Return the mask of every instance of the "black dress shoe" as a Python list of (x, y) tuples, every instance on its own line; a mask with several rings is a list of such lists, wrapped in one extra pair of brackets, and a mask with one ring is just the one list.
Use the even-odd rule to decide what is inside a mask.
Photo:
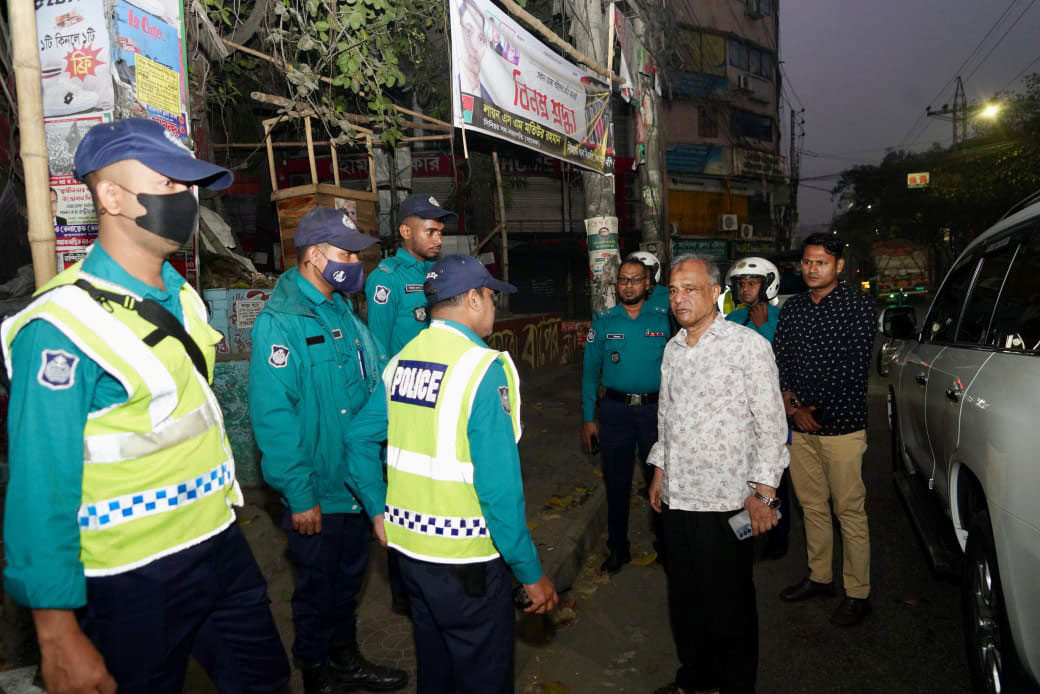
[(340, 694), (341, 690), (333, 684), (329, 677), (327, 663), (323, 662), (320, 663), (300, 664), (300, 668), (302, 676), (305, 694)]
[(601, 565), (600, 570), (607, 573), (614, 574), (620, 571), (623, 566), (631, 561), (630, 551), (626, 551), (622, 553), (616, 552), (611, 552), (607, 558)]
[(405, 687), (408, 682), (408, 675), (404, 670), (376, 665), (367, 661), (360, 653), (356, 642), (333, 644), (328, 661), (328, 670), (331, 679), (346, 691), (357, 689), (369, 691), (394, 691)]
[(858, 625), (871, 611), (871, 606), (868, 598), (859, 598), (845, 597), (833, 613), (830, 620), (832, 624), (839, 626), (844, 626), (848, 627)]
[(813, 581), (807, 576), (802, 581), (781, 591), (780, 598), (785, 601), (792, 602), (800, 601), (815, 597), (831, 597), (835, 595), (835, 590), (833, 582), (827, 583), (820, 583)]

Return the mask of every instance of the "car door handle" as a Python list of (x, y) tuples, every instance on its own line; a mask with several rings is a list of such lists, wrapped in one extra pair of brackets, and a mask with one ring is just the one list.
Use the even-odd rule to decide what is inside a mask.
[(925, 373), (920, 373), (915, 377), (915, 381), (920, 385), (923, 386), (927, 384), (928, 379)]
[(951, 387), (945, 390), (945, 394), (948, 399), (955, 403), (959, 402), (961, 395), (961, 390), (955, 387)]

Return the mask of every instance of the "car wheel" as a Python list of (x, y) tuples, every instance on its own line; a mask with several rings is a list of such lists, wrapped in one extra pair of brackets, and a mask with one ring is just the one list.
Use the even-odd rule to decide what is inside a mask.
[(1011, 639), (988, 512), (980, 511), (973, 516), (969, 531), (962, 577), (962, 609), (968, 662), (974, 691), (987, 694), (1024, 691), (1027, 686)]

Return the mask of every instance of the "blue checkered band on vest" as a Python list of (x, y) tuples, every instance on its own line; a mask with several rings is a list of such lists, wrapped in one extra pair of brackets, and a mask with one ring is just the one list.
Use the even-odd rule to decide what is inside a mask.
[(92, 530), (111, 527), (121, 523), (189, 504), (219, 490), (233, 482), (232, 465), (226, 462), (219, 466), (195, 478), (179, 484), (80, 506), (78, 518), (80, 528)]
[(484, 519), (480, 517), (470, 518), (435, 516), (385, 505), (385, 520), (390, 523), (423, 534), (448, 538), (470, 538), (475, 536), (482, 537), (488, 535), (488, 529)]

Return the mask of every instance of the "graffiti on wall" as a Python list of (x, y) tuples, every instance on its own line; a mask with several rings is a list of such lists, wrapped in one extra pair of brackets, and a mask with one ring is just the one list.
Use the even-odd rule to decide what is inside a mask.
[(559, 314), (541, 314), (539, 315), (496, 322), (494, 333), (485, 340), (491, 348), (502, 351), (508, 351), (515, 361), (521, 361), (532, 367), (564, 363), (564, 351), (573, 357), (573, 343), (569, 351), (561, 343), (561, 318)]

